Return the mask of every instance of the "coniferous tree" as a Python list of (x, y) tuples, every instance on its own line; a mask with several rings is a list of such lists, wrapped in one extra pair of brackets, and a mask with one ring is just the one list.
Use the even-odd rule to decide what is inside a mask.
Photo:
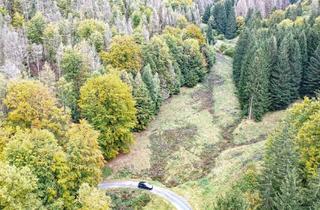
[(277, 58), (277, 64), (275, 68), (271, 71), (270, 86), (270, 93), (272, 104), (272, 108), (275, 110), (285, 108), (290, 104), (291, 100), (291, 71), (290, 67), (288, 54), (289, 50), (289, 42), (287, 36), (286, 36), (282, 42), (281, 42)]
[(158, 76), (156, 75), (154, 75), (153, 77), (151, 69), (149, 65), (148, 65), (144, 67), (142, 77), (144, 83), (145, 83), (148, 90), (151, 98), (152, 100), (153, 110), (153, 114), (157, 114), (159, 110), (161, 103), (160, 83)]
[(290, 40), (289, 47), (288, 55), (290, 68), (291, 86), (291, 101), (289, 102), (292, 102), (299, 98), (299, 91), (301, 83), (301, 76), (302, 62), (300, 48), (298, 41), (294, 40), (292, 35), (291, 37), (290, 35), (289, 42)]
[(210, 5), (206, 7), (204, 13), (202, 17), (202, 22), (207, 24), (209, 20), (211, 15), (211, 11), (212, 5)]
[(154, 108), (152, 99), (146, 85), (142, 80), (140, 72), (138, 72), (135, 78), (135, 80), (133, 86), (133, 96), (136, 102), (135, 105), (137, 111), (136, 116), (137, 114), (137, 123), (135, 129), (139, 131), (145, 129), (147, 125), (150, 121), (153, 115), (153, 112)]
[(249, 72), (248, 70), (252, 60), (252, 58), (254, 55), (256, 51), (256, 47), (254, 41), (250, 46), (248, 51), (245, 55), (243, 59), (243, 63), (242, 63), (240, 76), (238, 88), (238, 93), (241, 110), (245, 110), (246, 104), (248, 103), (248, 99), (249, 97), (247, 94), (246, 88), (248, 85), (248, 80)]
[(309, 63), (309, 67), (305, 73), (304, 81), (303, 84), (304, 90), (304, 94), (311, 96), (315, 96), (315, 92), (319, 90), (320, 90), (320, 45), (319, 45), (313, 55), (314, 56), (311, 56)]
[(302, 66), (301, 73), (301, 80), (300, 95), (302, 96), (307, 95), (305, 92), (304, 87), (305, 75), (308, 70), (308, 65), (309, 67), (308, 60), (307, 42), (306, 34), (303, 30), (299, 36), (299, 43), (301, 55), (301, 62)]
[(214, 41), (213, 29), (212, 25), (209, 20), (207, 32), (206, 34), (207, 36), (207, 40), (208, 44), (213, 44), (215, 40)]
[(246, 28), (240, 36), (236, 46), (235, 53), (233, 61), (233, 78), (237, 87), (239, 86), (240, 77), (241, 73), (241, 69), (244, 58), (249, 48), (249, 44), (252, 40), (251, 32), (250, 32), (248, 28)]
[(245, 96), (247, 97), (244, 104), (244, 115), (248, 115), (249, 119), (261, 120), (262, 116), (268, 111), (269, 103), (269, 97), (268, 93), (269, 89), (268, 85), (269, 85), (268, 75), (269, 71), (267, 54), (260, 46), (255, 53), (254, 57), (252, 57), (249, 63), (247, 71), (247, 79), (246, 86), (244, 91), (246, 92)]
[(226, 21), (227, 19), (226, 10), (224, 5), (221, 1), (214, 6), (213, 11), (212, 11), (215, 22), (216, 23), (217, 31), (223, 34), (225, 34), (226, 26)]
[(235, 9), (233, 5), (233, 1), (231, 0), (226, 0), (225, 4), (226, 16), (226, 21), (225, 36), (227, 39), (231, 39), (235, 37), (236, 36), (237, 28), (237, 24), (236, 20)]

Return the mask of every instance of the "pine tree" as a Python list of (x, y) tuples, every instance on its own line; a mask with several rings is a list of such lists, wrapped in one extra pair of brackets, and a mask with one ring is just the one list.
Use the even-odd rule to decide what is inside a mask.
[(249, 43), (253, 41), (252, 40), (251, 32), (246, 28), (240, 36), (236, 46), (235, 53), (233, 61), (233, 78), (235, 83), (238, 88), (239, 86), (240, 77), (241, 73), (241, 69), (244, 58), (249, 48)]
[(150, 121), (153, 115), (154, 108), (152, 99), (146, 85), (142, 80), (140, 72), (138, 72), (135, 78), (135, 79), (133, 87), (133, 96), (136, 102), (135, 106), (137, 111), (137, 123), (135, 129), (135, 130), (140, 131), (146, 128), (146, 127)]
[(309, 63), (309, 67), (305, 73), (305, 76), (303, 84), (305, 94), (311, 96), (315, 96), (315, 92), (319, 90), (320, 90), (320, 43), (319, 45), (313, 55), (314, 56), (311, 56)]
[(226, 21), (225, 36), (227, 39), (231, 39), (235, 37), (236, 36), (237, 28), (237, 24), (236, 20), (235, 9), (233, 5), (232, 0), (227, 0), (225, 3), (226, 17)]

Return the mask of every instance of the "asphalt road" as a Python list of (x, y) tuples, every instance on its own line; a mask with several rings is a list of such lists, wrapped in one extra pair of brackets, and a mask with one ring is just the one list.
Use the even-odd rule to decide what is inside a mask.
[[(167, 189), (155, 186), (154, 186), (152, 190), (150, 191), (149, 192), (159, 196), (165, 199), (169, 202), (178, 210), (192, 210), (191, 206), (188, 203), (184, 198), (171, 191)], [(106, 190), (114, 188), (129, 188), (138, 189), (138, 182), (134, 181), (112, 181), (108, 182), (103, 182), (97, 186), (101, 189)]]

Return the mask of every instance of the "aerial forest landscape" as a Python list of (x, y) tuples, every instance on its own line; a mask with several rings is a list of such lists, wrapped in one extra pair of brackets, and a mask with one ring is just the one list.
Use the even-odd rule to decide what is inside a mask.
[(320, 0), (0, 0), (0, 210), (291, 210), (320, 210)]

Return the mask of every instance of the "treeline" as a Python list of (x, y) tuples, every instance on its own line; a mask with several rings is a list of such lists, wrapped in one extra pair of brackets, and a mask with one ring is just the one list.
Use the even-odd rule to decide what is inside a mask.
[(285, 118), (276, 131), (268, 137), (264, 158), (262, 171), (257, 170), (257, 168), (249, 168), (244, 175), (234, 186), (227, 196), (220, 198), (216, 204), (216, 209), (305, 209), (316, 210), (320, 208), (320, 176), (319, 172), (320, 162), (320, 148), (319, 144), (320, 136), (319, 132), (320, 128), (320, 100), (306, 98), (303, 102), (295, 104), (293, 107), (289, 109)]
[(214, 43), (214, 35), (217, 35), (218, 33), (222, 34), (228, 39), (232, 39), (236, 37), (238, 28), (238, 23), (241, 24), (241, 18), (239, 18), (237, 22), (237, 20), (235, 12), (234, 1), (232, 0), (227, 0), (223, 1), (219, 1), (216, 3), (207, 7), (202, 18), (202, 21), (208, 25), (207, 32), (207, 38), (209, 43)]
[(304, 96), (315, 96), (315, 92), (320, 88), (320, 26), (320, 18), (313, 15), (309, 17), (302, 16), (302, 9), (300, 5), (292, 5), (285, 11), (275, 10), (267, 20), (263, 19), (257, 14), (250, 13), (246, 19), (246, 27), (240, 36), (237, 44), (233, 64), (233, 74), (243, 114), (251, 119), (260, 120), (265, 113), (269, 111), (284, 109), (293, 102)]

